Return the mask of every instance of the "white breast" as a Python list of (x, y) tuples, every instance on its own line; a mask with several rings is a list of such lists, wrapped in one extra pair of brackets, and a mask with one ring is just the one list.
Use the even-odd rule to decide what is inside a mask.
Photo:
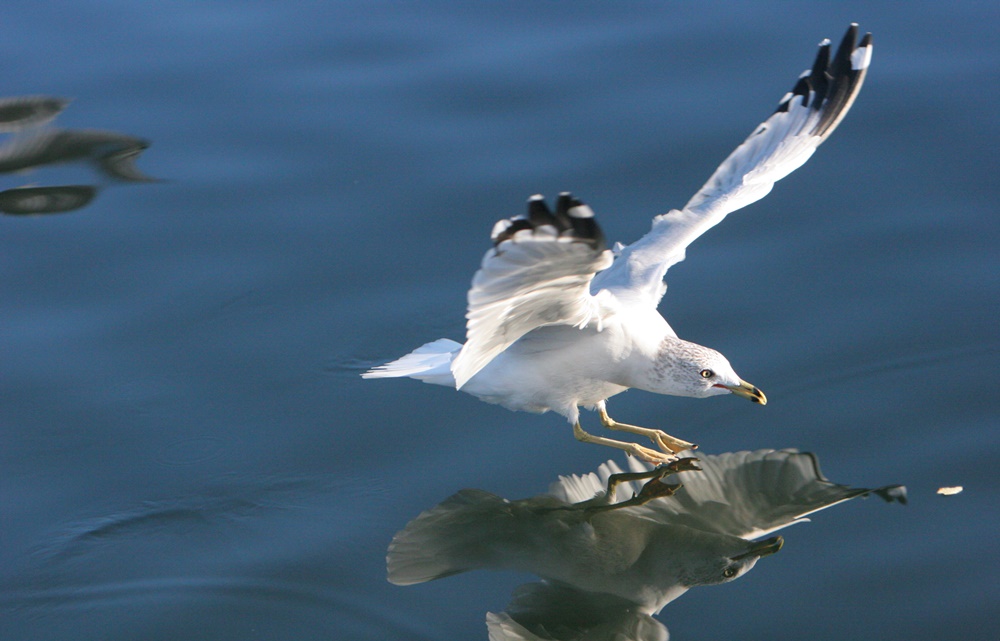
[(599, 332), (593, 328), (580, 329), (566, 326), (543, 327), (535, 330), (512, 345), (469, 381), (461, 390), (488, 402), (499, 404), (513, 410), (540, 412), (552, 410), (566, 417), (572, 423), (578, 419), (578, 406), (590, 407), (629, 388), (629, 362), (636, 348), (632, 339), (624, 334), (620, 325), (614, 322)]

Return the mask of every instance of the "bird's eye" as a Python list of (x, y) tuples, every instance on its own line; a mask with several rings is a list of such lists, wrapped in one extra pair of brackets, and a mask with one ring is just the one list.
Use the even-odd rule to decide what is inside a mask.
[(701, 376), (706, 379), (711, 378), (715, 375), (713, 371), (709, 369), (703, 369), (700, 373)]
[(736, 575), (738, 571), (736, 567), (731, 567), (726, 568), (723, 573), (724, 577), (728, 579), (728, 578), (732, 578)]

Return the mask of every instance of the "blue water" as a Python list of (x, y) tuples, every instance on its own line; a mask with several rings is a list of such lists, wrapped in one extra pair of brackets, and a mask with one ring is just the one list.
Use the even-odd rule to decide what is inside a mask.
[[(785, 532), (785, 549), (733, 584), (690, 591), (660, 614), (673, 638), (998, 639), (997, 483), (1000, 268), (997, 164), (1000, 45), (995, 33), (1000, 13), (992, 3), (713, 3), (691, 7), (662, 3), (36, 3), (7, 8), (0, 31), (5, 96), (43, 94), (74, 99), (55, 122), (62, 128), (110, 130), (151, 141), (135, 165), (158, 183), (112, 181), (84, 163), (0, 176), (0, 188), (90, 183), (100, 187), (90, 205), (64, 214), (0, 217), (0, 639), (485, 639), (484, 612), (501, 610), (524, 575), (473, 573), (406, 588), (385, 582), (384, 554), (391, 536), (413, 517), (462, 487), (475, 487), (513, 498), (539, 494), (559, 474), (588, 472), (613, 453), (576, 442), (561, 417), (511, 413), (449, 390), (409, 381), (361, 381), (359, 372), (438, 337), (462, 338), (465, 293), (496, 219), (520, 213), (527, 195), (571, 190), (592, 205), (610, 239), (630, 242), (647, 230), (651, 216), (681, 205), (774, 106), (825, 37), (837, 38), (852, 20), (876, 35), (871, 73), (856, 105), (829, 142), (763, 201), (730, 218), (691, 246), (687, 260), (673, 269), (662, 309), (681, 336), (717, 348), (769, 396), (764, 409), (730, 397), (699, 401), (632, 392), (613, 399), (613, 416), (696, 440), (706, 452), (792, 447), (817, 453), (829, 478), (855, 486), (908, 485), (909, 506), (852, 501)], [(934, 495), (945, 484), (966, 488), (954, 498)]]

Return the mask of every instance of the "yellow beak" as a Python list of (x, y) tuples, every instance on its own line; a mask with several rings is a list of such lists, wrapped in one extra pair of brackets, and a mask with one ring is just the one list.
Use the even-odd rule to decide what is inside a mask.
[(741, 380), (738, 386), (723, 386), (734, 394), (746, 398), (755, 403), (766, 405), (767, 400), (765, 395), (755, 386), (745, 381)]
[(751, 543), (747, 552), (733, 557), (732, 560), (737, 560), (751, 556), (763, 557), (775, 553), (780, 550), (783, 545), (783, 537), (779, 536), (775, 536), (765, 540)]

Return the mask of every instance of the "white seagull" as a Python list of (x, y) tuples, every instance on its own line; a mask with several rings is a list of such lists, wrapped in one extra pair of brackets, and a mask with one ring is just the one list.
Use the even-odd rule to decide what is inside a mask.
[[(765, 405), (765, 395), (737, 375), (727, 359), (715, 350), (680, 339), (656, 308), (667, 287), (662, 280), (670, 267), (684, 259), (687, 246), (730, 213), (763, 198), (777, 181), (802, 166), (845, 116), (862, 85), (871, 58), (872, 34), (866, 34), (857, 44), (858, 25), (852, 23), (832, 59), (829, 40), (821, 41), (815, 62), (781, 100), (776, 110), (727, 158), (684, 208), (654, 217), (650, 233), (612, 255), (590, 208), (566, 192), (560, 195), (553, 214), (539, 195), (528, 199), (528, 215), (498, 221), (492, 232), (494, 247), (487, 252), (468, 292), (467, 333), (465, 345), (444, 338), (434, 341), (397, 360), (364, 372), (364, 378), (405, 377), (451, 387), (513, 410), (538, 412), (555, 411), (568, 419), (578, 440), (615, 447), (653, 464), (674, 461), (677, 453), (696, 446), (661, 431), (617, 422), (607, 414), (606, 399), (631, 388), (675, 396), (703, 397), (732, 393)], [(659, 450), (586, 433), (579, 423), (579, 407), (598, 410), (603, 426), (649, 437)]]

